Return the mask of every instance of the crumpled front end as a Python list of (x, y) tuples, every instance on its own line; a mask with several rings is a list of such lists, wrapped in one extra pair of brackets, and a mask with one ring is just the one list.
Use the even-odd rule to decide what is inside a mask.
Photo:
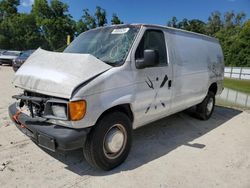
[(33, 141), (40, 146), (46, 149), (51, 151), (62, 150), (71, 150), (75, 149), (82, 148), (86, 139), (89, 129), (75, 129), (59, 126), (60, 125), (50, 123), (44, 120), (37, 117), (33, 118), (20, 110), (17, 103), (15, 103), (9, 106), (9, 115), (11, 119), (15, 124), (18, 129), (27, 136)]
[(13, 81), (14, 85), (29, 91), (61, 98), (65, 98), (69, 99), (71, 97), (74, 90), (76, 88), (83, 83), (100, 74), (111, 68), (111, 66), (106, 64), (100, 60), (89, 54), (77, 54), (65, 53), (51, 52), (40, 49), (38, 49), (31, 55), (23, 65), (16, 73)]

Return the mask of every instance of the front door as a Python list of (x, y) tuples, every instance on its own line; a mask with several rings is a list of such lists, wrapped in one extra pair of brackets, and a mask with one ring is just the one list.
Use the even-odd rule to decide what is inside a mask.
[(137, 79), (137, 87), (135, 97), (135, 105), (133, 110), (135, 114), (134, 122), (137, 127), (146, 123), (151, 122), (167, 115), (170, 110), (171, 106), (171, 92), (172, 70), (168, 62), (166, 43), (164, 32), (160, 30), (151, 29), (147, 29), (144, 33), (137, 48), (135, 52), (135, 60), (143, 58), (144, 50), (148, 49), (156, 51), (159, 55), (159, 63), (153, 67), (149, 67), (142, 69), (136, 69)]

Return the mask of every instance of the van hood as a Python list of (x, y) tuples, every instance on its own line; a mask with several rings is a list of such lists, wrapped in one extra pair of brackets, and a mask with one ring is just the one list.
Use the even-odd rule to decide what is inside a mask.
[(105, 63), (93, 56), (89, 54), (82, 54), (64, 53), (52, 52), (44, 50), (39, 48), (32, 54), (20, 68), (16, 73), (13, 81), (14, 85), (23, 89), (47, 95), (64, 98), (70, 98), (75, 88), (81, 84), (111, 68), (111, 66)]

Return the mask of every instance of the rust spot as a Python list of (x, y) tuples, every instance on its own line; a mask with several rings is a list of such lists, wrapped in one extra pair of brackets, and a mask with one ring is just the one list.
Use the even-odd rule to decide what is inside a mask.
[(14, 114), (12, 118), (18, 123), (20, 123), (18, 119), (18, 118), (21, 113), (21, 111), (17, 111), (15, 115)]
[(21, 129), (22, 128), (26, 128), (27, 127), (23, 124), (20, 124)]

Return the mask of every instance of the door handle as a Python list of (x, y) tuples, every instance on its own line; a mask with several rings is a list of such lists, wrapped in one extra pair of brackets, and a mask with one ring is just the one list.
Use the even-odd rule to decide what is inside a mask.
[(168, 89), (170, 89), (172, 85), (172, 80), (169, 80), (168, 83)]

